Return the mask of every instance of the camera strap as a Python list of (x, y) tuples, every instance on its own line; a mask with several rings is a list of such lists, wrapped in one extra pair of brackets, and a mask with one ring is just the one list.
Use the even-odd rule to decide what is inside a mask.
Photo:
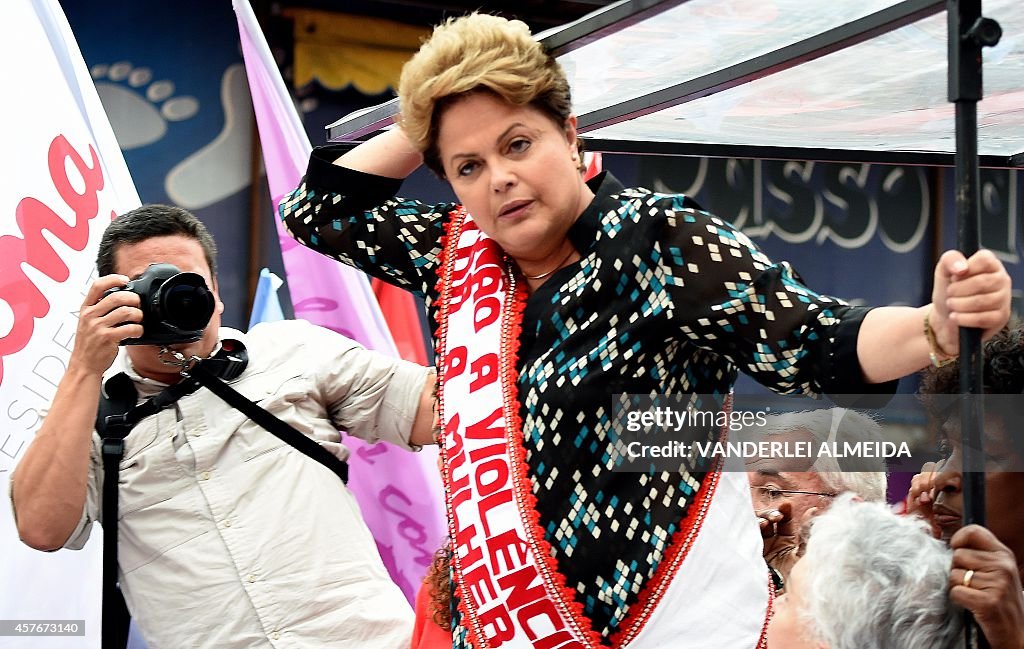
[(136, 407), (137, 392), (131, 379), (124, 373), (120, 373), (105, 382), (99, 404), (96, 428), (102, 439), (101, 445), (104, 476), (101, 498), (104, 521), (116, 521), (104, 526), (103, 545), (101, 641), (101, 649), (123, 649), (127, 644), (130, 616), (117, 581), (118, 505), (117, 477), (124, 450), (124, 439), (134, 423), (128, 424), (127, 414)]
[(346, 484), (348, 480), (348, 464), (312, 439), (239, 393), (202, 363), (198, 364), (186, 371), (195, 381), (208, 389), (227, 403), (247, 416), (252, 421), (304, 454), (324, 465), (333, 472)]
[(102, 441), (101, 447), (105, 478), (102, 488), (102, 508), (104, 525), (101, 649), (123, 649), (127, 645), (130, 617), (117, 581), (118, 517), (118, 475), (124, 452), (124, 439), (138, 422), (170, 406), (183, 397), (205, 387), (255, 423), (306, 455), (326, 466), (347, 484), (349, 465), (315, 441), (245, 397), (227, 383), (241, 375), (248, 363), (248, 356), (244, 346), (234, 341), (224, 341), (221, 350), (210, 359), (182, 361), (182, 380), (166, 388), (141, 404), (137, 404), (137, 391), (131, 378), (122, 372), (106, 381), (98, 408), (96, 430)]

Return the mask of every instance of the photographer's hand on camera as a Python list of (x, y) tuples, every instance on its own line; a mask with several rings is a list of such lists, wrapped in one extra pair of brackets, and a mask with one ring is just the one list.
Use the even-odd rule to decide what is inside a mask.
[(11, 478), (18, 534), (26, 544), (40, 550), (54, 550), (63, 546), (80, 521), (86, 500), (93, 432), (103, 374), (115, 359), (121, 340), (142, 335), (142, 312), (139, 307), (140, 296), (129, 291), (117, 291), (105, 296), (107, 290), (125, 285), (129, 278), (121, 275), (107, 275), (93, 282), (82, 304), (73, 351), (48, 413), (35, 437)]
[(74, 366), (89, 373), (102, 374), (110, 365), (116, 356), (119, 343), (128, 338), (136, 338), (142, 335), (143, 329), (139, 295), (130, 291), (117, 291), (104, 295), (110, 289), (124, 286), (128, 281), (127, 277), (120, 275), (108, 275), (94, 281), (84, 300), (80, 313), (74, 348), (69, 365), (69, 370)]

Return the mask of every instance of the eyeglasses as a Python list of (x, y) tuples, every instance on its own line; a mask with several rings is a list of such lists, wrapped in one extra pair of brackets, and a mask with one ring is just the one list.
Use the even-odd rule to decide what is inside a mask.
[(760, 492), (762, 497), (772, 503), (778, 502), (788, 495), (811, 495), (826, 498), (833, 498), (839, 494), (828, 492), (819, 492), (796, 490), (785, 490), (772, 487), (752, 486), (751, 489)]

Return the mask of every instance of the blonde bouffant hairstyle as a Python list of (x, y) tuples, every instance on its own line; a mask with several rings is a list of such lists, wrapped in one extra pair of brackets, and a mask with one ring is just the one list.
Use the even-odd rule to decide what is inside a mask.
[(437, 145), (438, 121), (445, 108), (472, 92), (489, 92), (516, 106), (530, 105), (551, 117), (561, 127), (571, 114), (571, 98), (569, 85), (561, 66), (533, 37), (526, 23), (486, 14), (473, 13), (462, 17), (450, 19), (435, 28), (431, 36), (403, 67), (399, 83), (400, 125), (409, 140), (424, 156), (425, 164), (440, 177), (444, 176)]

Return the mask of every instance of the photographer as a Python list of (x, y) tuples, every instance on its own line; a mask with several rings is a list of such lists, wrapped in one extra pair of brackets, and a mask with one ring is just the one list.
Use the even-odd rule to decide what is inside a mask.
[[(412, 612), (399, 589), (391, 582), (350, 491), (337, 476), (242, 415), (203, 387), (135, 425), (127, 436), (119, 473), (119, 580), (129, 608), (150, 649), (190, 647), (406, 647), (412, 626)], [(169, 364), (160, 344), (132, 344), (163, 339), (175, 327), (148, 319), (154, 309), (139, 298), (152, 292), (153, 264), (172, 264), (176, 271), (199, 274), (210, 288), (209, 297), (186, 280), (185, 300), (165, 295), (165, 306), (191, 308), (209, 299), (210, 322), (194, 332), (198, 340), (169, 345), (170, 350), (204, 359), (224, 349), (245, 350), (249, 359), (240, 375), (225, 377), (235, 390), (344, 459), (338, 428), (371, 442), (382, 439), (410, 449), (431, 442), (433, 372), (368, 351), (343, 336), (299, 320), (262, 324), (246, 334), (219, 326), (223, 306), (217, 295), (215, 245), (206, 228), (186, 210), (153, 204), (118, 216), (103, 234), (98, 256), (99, 273), (82, 305), (74, 350), (46, 419), (10, 481), (20, 538), (35, 549), (82, 548), (95, 521), (102, 522), (100, 496), (104, 479), (100, 440), (94, 429), (100, 402), (116, 375), (126, 373), (142, 401), (181, 381), (180, 368)]]

